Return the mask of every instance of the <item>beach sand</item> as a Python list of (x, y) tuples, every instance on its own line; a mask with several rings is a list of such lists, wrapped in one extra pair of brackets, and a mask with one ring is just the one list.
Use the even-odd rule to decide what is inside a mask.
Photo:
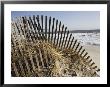
[(86, 45), (88, 46), (84, 46), (85, 49), (88, 53), (88, 57), (89, 55), (91, 59), (92, 57), (92, 59), (99, 68), (100, 68), (100, 46), (92, 46)]

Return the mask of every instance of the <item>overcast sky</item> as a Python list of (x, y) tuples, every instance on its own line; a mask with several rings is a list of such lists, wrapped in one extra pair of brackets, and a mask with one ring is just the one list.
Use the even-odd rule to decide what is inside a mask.
[(12, 11), (11, 14), (12, 18), (20, 16), (27, 16), (38, 15), (42, 15), (50, 17), (51, 15), (51, 17), (55, 17), (55, 19), (57, 19), (62, 22), (65, 26), (67, 26), (69, 30), (73, 30), (71, 29), (78, 30), (87, 30), (96, 29), (100, 29), (100, 12), (98, 11)]

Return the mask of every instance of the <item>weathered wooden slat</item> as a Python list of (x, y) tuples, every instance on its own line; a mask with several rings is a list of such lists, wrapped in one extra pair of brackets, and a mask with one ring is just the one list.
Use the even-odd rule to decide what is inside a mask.
[(72, 34), (70, 34), (68, 42), (66, 48), (70, 47), (69, 46), (69, 44)]
[(20, 32), (19, 28), (16, 22), (15, 25), (17, 29), (19, 35), (21, 35)]
[(48, 51), (44, 50), (44, 58), (46, 62), (47, 63), (45, 64), (47, 69), (49, 66), (48, 62), (49, 64), (49, 61), (47, 57), (47, 52)]
[(22, 17), (23, 23), (24, 28), (26, 28), (26, 21), (25, 17)]
[(23, 37), (27, 37), (25, 35), (25, 30), (23, 28), (23, 21), (21, 16), (20, 18), (20, 30), (21, 30), (23, 35), (25, 36)]
[(69, 49), (71, 49), (73, 41), (74, 41), (74, 37), (73, 37), (69, 46)]
[(38, 69), (39, 71), (40, 67), (38, 57), (37, 53), (35, 56), (35, 57)]
[(50, 68), (51, 63), (51, 59), (52, 57), (50, 56), (52, 55), (47, 52), (47, 56), (48, 62), (48, 68)]
[(54, 42), (55, 45), (56, 41), (55, 43), (56, 39), (57, 30), (58, 20), (56, 20), (56, 26), (55, 33)]
[(101, 70), (99, 68), (95, 71), (99, 72)]
[(69, 36), (69, 31), (67, 31), (67, 34), (66, 39), (64, 43), (64, 49), (65, 47), (67, 42), (68, 34)]
[(17, 77), (19, 77), (20, 76), (17, 70), (15, 63), (12, 63), (12, 66)]
[(35, 43), (37, 40), (37, 38), (34, 31), (31, 31), (31, 32), (33, 36), (32, 37)]
[(33, 16), (33, 20), (34, 24), (33, 22), (34, 26), (34, 30), (36, 38), (37, 39), (38, 39), (38, 35), (37, 28), (36, 18), (37, 17)]
[(59, 42), (59, 36), (60, 32), (61, 20), (59, 24), (59, 29), (58, 34), (56, 46), (58, 46), (58, 42), (59, 44), (58, 40)]
[(51, 17), (49, 17), (49, 26), (48, 37), (48, 41), (50, 41), (50, 33), (51, 21)]
[(74, 44), (73, 44), (72, 48), (73, 50), (77, 42), (77, 40), (75, 40)]
[(91, 59), (87, 62), (89, 63), (93, 60)]
[(83, 52), (84, 54), (85, 49), (81, 52), (80, 56), (82, 56)]
[(14, 47), (15, 46), (14, 41), (12, 37), (12, 34), (11, 37), (11, 45)]
[(78, 43), (75, 49), (75, 53), (76, 52), (80, 44), (81, 43)]
[(64, 41), (67, 28), (68, 27), (65, 27), (63, 39), (62, 39), (61, 50), (63, 47)]
[(38, 35), (36, 31), (36, 27), (35, 16), (33, 14), (33, 21), (30, 16), (29, 18), (28, 23), (28, 25), (30, 29), (28, 30), (32, 30), (31, 31), (34, 37), (35, 38), (33, 38), (35, 42), (37, 38), (38, 40)]
[(29, 31), (28, 27), (27, 18), (26, 16), (24, 17), (23, 18), (24, 30), (25, 30), (26, 38), (28, 39), (29, 38), (28, 29)]
[[(44, 34), (43, 29), (43, 15), (41, 15), (41, 23), (42, 31)], [(46, 24), (47, 24), (47, 23), (46, 22)]]
[(27, 37), (24, 35), (24, 30), (22, 24), (22, 18), (20, 16), (18, 24), (20, 33), (20, 37), (24, 38), (23, 39)]
[(26, 66), (28, 73), (31, 73), (29, 65), (27, 59), (24, 57), (23, 59), (26, 65)]
[(23, 34), (25, 38), (25, 33), (21, 25), (20, 24), (22, 36)]
[(47, 40), (47, 16), (45, 16), (45, 37)]
[[(87, 51), (83, 57), (84, 58), (88, 53)], [(89, 55), (88, 57), (90, 57)]]
[(83, 46), (81, 46), (78, 51), (78, 53), (77, 51), (78, 55), (81, 50)]
[(60, 35), (59, 47), (60, 47), (61, 42), (62, 38), (62, 35), (64, 31), (64, 25), (62, 26), (61, 35), (60, 33), (61, 37)]
[(15, 49), (16, 45), (16, 42), (13, 40), (15, 40), (13, 35), (11, 33), (11, 43), (14, 43), (12, 44), (14, 49)]
[[(22, 50), (20, 49), (21, 45), (21, 44), (18, 40), (17, 36), (15, 35), (17, 35), (17, 31), (15, 30), (14, 31), (15, 33), (14, 38), (12, 34), (11, 37), (16, 40), (14, 41), (15, 43), (13, 44), (17, 45), (18, 52), (19, 50), (21, 55), (22, 54)], [(15, 27), (17, 26), (16, 24)], [(18, 27), (17, 28), (18, 30)]]
[(54, 25), (55, 18), (53, 18), (52, 30), (52, 31), (51, 35), (52, 33), (51, 38), (51, 43), (53, 39), (53, 37)]
[(25, 33), (26, 40), (29, 42), (30, 42), (29, 34), (28, 29), (27, 17), (22, 17), (23, 21), (23, 24), (24, 28), (23, 29)]
[(97, 67), (98, 66), (94, 66), (93, 69), (96, 69)]
[(28, 27), (28, 37), (29, 37), (31, 42), (35, 43), (35, 38), (32, 37), (32, 31), (31, 33), (32, 25), (31, 23), (33, 22), (29, 23), (29, 20), (27, 25)]
[(16, 36), (16, 39), (18, 34), (19, 36), (18, 27), (18, 26), (16, 22), (14, 23), (13, 24), (13, 29), (14, 27), (13, 32), (15, 38)]
[(41, 32), (41, 27), (39, 21), (39, 16), (38, 14), (36, 18), (38, 25), (36, 25), (38, 32), (39, 35), (39, 39), (43, 39)]
[(89, 56), (85, 59), (87, 60), (91, 57)]
[(29, 58), (30, 56), (29, 60), (30, 59), (33, 71), (37, 70), (36, 69), (34, 64), (32, 55), (29, 53)]
[(45, 66), (43, 60), (42, 54), (40, 49), (38, 49), (39, 51), (40, 59), (42, 63), (42, 67), (45, 68)]
[(31, 35), (31, 31), (29, 30), (28, 32), (29, 42), (34, 43), (34, 41)]
[[(27, 25), (29, 30), (28, 31), (29, 36), (31, 41), (34, 43), (36, 42), (35, 35), (34, 37), (35, 34), (33, 32), (34, 29), (33, 29), (32, 25), (35, 26), (32, 24), (31, 23), (33, 22), (30, 23), (28, 19), (28, 25)], [(31, 30), (32, 28), (33, 30)]]
[[(46, 40), (46, 33), (44, 32), (44, 28), (45, 28), (45, 32), (47, 29), (47, 27), (45, 27), (44, 26), (43, 19), (43, 15), (41, 15), (41, 29), (42, 39), (45, 40)], [(47, 26), (46, 19), (45, 19), (44, 23), (45, 21), (45, 26)]]
[(93, 66), (95, 63), (94, 62), (89, 66)]
[(22, 67), (22, 62), (19, 60), (18, 62), (21, 70), (22, 76), (25, 76), (25, 72), (23, 66)]

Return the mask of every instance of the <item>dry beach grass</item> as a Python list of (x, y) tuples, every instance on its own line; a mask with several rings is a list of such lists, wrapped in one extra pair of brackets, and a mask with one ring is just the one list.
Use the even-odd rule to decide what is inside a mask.
[[(85, 52), (85, 49), (81, 48), (83, 47), (79, 45), (81, 44), (77, 42), (72, 35), (73, 34), (69, 34), (69, 31), (66, 31), (67, 27), (65, 27), (65, 32), (64, 30), (64, 26), (63, 24), (61, 28), (61, 21), (59, 24), (59, 31), (61, 32), (55, 33), (55, 36), (57, 33), (58, 38), (57, 37), (53, 38), (53, 32), (51, 34), (49, 33), (51, 32), (47, 33), (47, 24), (45, 27), (45, 32), (43, 32), (43, 28), (41, 28), (41, 26), (39, 22), (39, 16), (35, 17), (36, 16), (33, 16), (34, 24), (31, 18), (27, 19), (26, 17), (22, 17), (19, 21), (13, 21), (12, 23), (11, 42), (11, 70), (12, 76), (17, 77), (77, 77), (99, 77), (99, 75), (97, 72), (101, 71), (100, 70), (95, 64), (91, 58), (95, 58), (94, 60), (98, 65), (98, 52), (96, 52), (96, 48), (93, 49), (93, 47), (86, 47), (86, 48), (88, 52)], [(63, 39), (62, 34), (63, 30), (65, 33), (64, 32), (65, 37)], [(53, 22), (52, 28), (52, 32), (54, 27), (54, 22)], [(97, 54), (97, 56), (91, 56), (95, 54)], [(54, 18), (53, 18), (53, 21), (56, 19)], [(48, 22), (51, 23), (51, 20)], [(58, 21), (55, 22), (58, 24)], [(46, 21), (47, 23), (47, 19), (46, 17)], [(46, 35), (49, 34), (48, 37)], [(87, 55), (89, 52), (89, 56)], [(66, 39), (69, 38), (69, 40)], [(52, 41), (55, 40), (57, 41)], [(35, 19), (36, 17), (36, 21)], [(37, 20), (37, 24), (36, 22)]]

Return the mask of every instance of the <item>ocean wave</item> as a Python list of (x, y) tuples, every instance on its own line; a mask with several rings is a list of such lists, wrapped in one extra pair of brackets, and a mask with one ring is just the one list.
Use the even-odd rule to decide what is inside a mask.
[(100, 46), (100, 33), (75, 33), (73, 34), (76, 40), (77, 38), (79, 42), (83, 45), (89, 45)]

